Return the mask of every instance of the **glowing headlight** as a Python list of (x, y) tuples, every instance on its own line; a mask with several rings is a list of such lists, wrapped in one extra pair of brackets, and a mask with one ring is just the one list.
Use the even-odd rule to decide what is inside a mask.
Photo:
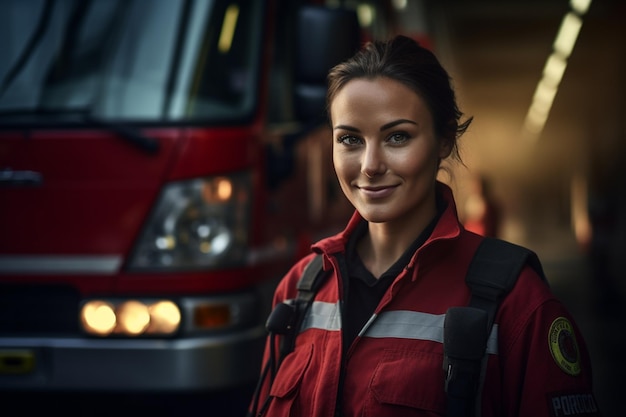
[(175, 332), (180, 324), (181, 320), (181, 314), (176, 304), (170, 301), (160, 301), (149, 306), (149, 313), (151, 318), (150, 326), (147, 332), (154, 333), (162, 333), (167, 334)]
[(137, 335), (143, 333), (150, 323), (151, 318), (149, 313), (148, 306), (140, 302), (130, 300), (132, 301), (127, 301), (121, 304), (117, 307), (116, 312), (119, 330), (123, 333), (133, 335)]
[(89, 333), (104, 335), (110, 334), (116, 328), (116, 317), (114, 308), (110, 303), (102, 301), (95, 300), (84, 305), (80, 315), (83, 328)]
[(131, 270), (196, 269), (206, 269), (240, 264), (245, 260), (248, 241), (248, 233), (251, 193), (250, 175), (246, 174), (233, 175), (198, 179), (169, 184), (164, 189), (151, 216), (137, 242), (130, 264)]
[(83, 306), (80, 313), (82, 327), (87, 333), (100, 336), (106, 336), (110, 334), (123, 334), (128, 336), (149, 335), (170, 335), (177, 331), (181, 323), (181, 314), (177, 305), (170, 300), (160, 300), (147, 302), (132, 300), (113, 302), (98, 300), (89, 300)]

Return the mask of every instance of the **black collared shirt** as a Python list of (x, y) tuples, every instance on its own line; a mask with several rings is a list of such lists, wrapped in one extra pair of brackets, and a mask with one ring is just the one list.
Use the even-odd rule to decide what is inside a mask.
[(365, 324), (370, 318), (387, 290), (394, 280), (408, 264), (415, 251), (425, 243), (432, 233), (443, 210), (438, 210), (438, 213), (412, 244), (406, 250), (400, 258), (378, 279), (366, 268), (356, 249), (357, 242), (367, 233), (367, 222), (363, 221), (350, 237), (346, 248), (347, 272), (343, 279), (344, 293), (343, 332), (343, 344), (344, 356), (353, 341)]

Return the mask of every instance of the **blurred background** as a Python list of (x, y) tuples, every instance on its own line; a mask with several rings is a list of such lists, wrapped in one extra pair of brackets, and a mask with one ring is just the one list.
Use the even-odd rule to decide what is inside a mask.
[[(433, 49), (452, 77), (461, 111), (474, 121), (459, 143), (463, 164), (452, 164), (442, 178), (455, 190), (459, 213), (468, 228), (524, 245), (538, 252), (554, 291), (573, 313), (587, 341), (595, 372), (596, 396), (605, 416), (621, 416), (626, 332), (626, 279), (626, 134), (626, 3), (622, 0), (332, 0), (307, 2), (356, 10), (363, 40), (386, 37), (396, 33), (411, 35)], [(295, 190), (309, 195), (309, 213), (315, 224), (346, 217), (328, 166), (328, 143), (312, 138), (299, 141), (294, 153), (309, 162), (304, 174), (309, 180), (310, 190)], [(9, 176), (11, 163), (11, 141), (24, 128), (23, 113), (12, 115), (11, 103), (0, 101), (5, 136), (0, 139), (0, 170)], [(15, 271), (14, 255), (22, 256), (27, 243), (17, 250), (14, 242), (27, 242), (22, 237), (0, 241), (0, 278), (16, 281), (27, 275), (34, 284), (42, 278)], [(120, 266), (117, 292), (139, 293), (140, 281), (129, 272), (138, 272), (148, 283), (152, 269), (128, 271), (126, 259)], [(4, 98), (17, 96), (12, 85), (18, 53), (0, 62)], [(37, 213), (31, 205), (10, 205), (16, 194), (0, 194), (0, 210)], [(69, 10), (74, 2), (61, 1), (20, 3), (22, 20), (29, 7), (39, 12), (50, 4), (61, 4)], [(8, 12), (3, 14), (4, 42), (20, 43), (8, 35), (21, 22)], [(279, 2), (276, 27), (287, 26), (290, 10), (301, 2)], [(172, 411), (172, 415), (201, 415), (207, 403), (186, 400), (186, 411)], [(263, 138), (267, 145), (286, 147), (289, 128)], [(187, 282), (177, 276), (176, 293), (188, 294), (200, 278), (190, 276)], [(169, 162), (175, 181), (190, 175), (193, 171)], [(233, 273), (219, 283), (219, 291), (233, 291), (227, 282), (245, 282)], [(247, 385), (242, 395), (222, 396), (222, 401), (245, 402), (250, 389)], [(161, 152), (170, 152), (171, 131), (156, 134), (164, 144)], [(173, 110), (167, 123), (178, 126), (186, 120)], [(146, 101), (157, 100), (138, 89), (127, 94)], [(238, 89), (245, 83), (240, 73), (228, 73)], [(81, 405), (82, 415), (98, 414), (88, 412), (92, 396)], [(112, 100), (108, 110), (112, 114), (124, 107)], [(210, 162), (219, 165), (229, 157), (216, 154)], [(186, 2), (187, 12), (195, 7), (212, 2)], [(4, 388), (11, 387), (10, 376), (0, 375)], [(7, 234), (15, 220), (0, 223)], [(255, 167), (257, 158), (249, 148), (247, 157)], [(233, 16), (229, 2), (224, 2), (225, 16)], [(155, 59), (145, 67), (158, 70), (159, 61)], [(135, 246), (125, 242), (123, 251), (128, 255)], [(80, 291), (104, 291), (92, 281), (92, 287)], [(285, 196), (295, 198), (287, 180)], [(165, 409), (151, 409), (142, 404), (139, 409), (157, 413)], [(280, 73), (272, 83), (290, 80)], [(233, 124), (242, 127), (249, 119), (242, 118)], [(61, 90), (49, 96), (54, 100), (65, 93)], [(229, 106), (240, 98), (231, 92)], [(8, 361), (0, 371), (12, 372)], [(137, 68), (128, 66), (121, 73), (130, 73)], [(147, 116), (138, 110), (131, 118)], [(168, 292), (163, 283), (155, 291)], [(129, 236), (138, 234), (140, 222)], [(0, 328), (0, 341), (8, 327)], [(270, 58), (280, 62), (280, 52)], [(235, 10), (246, 10), (245, 1)], [(285, 206), (290, 216), (297, 211)], [(1, 352), (13, 345), (0, 345)], [(142, 4), (150, 11), (151, 1)], [(28, 402), (28, 393), (19, 401)], [(123, 221), (130, 225), (132, 215)], [(178, 98), (169, 103), (175, 108)], [(193, 110), (200, 112), (202, 102)], [(158, 193), (155, 185), (151, 199)], [(314, 194), (322, 189), (324, 197)], [(221, 76), (214, 68), (211, 75)], [(173, 81), (167, 87), (176, 90)], [(129, 179), (138, 173), (129, 171)]]
[[(466, 167), (455, 168), (452, 182), (456, 187), (460, 210), (470, 224), (485, 215), (492, 219), (479, 227), (506, 239), (523, 244), (535, 250), (541, 258), (553, 288), (574, 314), (587, 338), (595, 370), (596, 394), (606, 415), (620, 415), (622, 383), (620, 375), (625, 371), (624, 363), (618, 359), (626, 346), (624, 309), (626, 234), (626, 103), (625, 95), (626, 35), (623, 22), (626, 17), (625, 3), (620, 1), (454, 1), (432, 2), (434, 20), (431, 26), (437, 52), (454, 79), (462, 111), (475, 119), (462, 141), (462, 154)], [(576, 22), (568, 13), (585, 3), (592, 3)]]

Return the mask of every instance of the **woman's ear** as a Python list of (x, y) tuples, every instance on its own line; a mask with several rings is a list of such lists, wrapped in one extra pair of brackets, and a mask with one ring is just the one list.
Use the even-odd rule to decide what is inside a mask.
[(450, 156), (454, 150), (456, 142), (457, 136), (458, 125), (456, 119), (450, 119), (443, 130), (439, 139), (439, 152), (438, 157), (442, 160)]
[(448, 138), (441, 138), (439, 144), (439, 150), (438, 155), (440, 159), (441, 160), (446, 159), (451, 154), (453, 146), (453, 141)]

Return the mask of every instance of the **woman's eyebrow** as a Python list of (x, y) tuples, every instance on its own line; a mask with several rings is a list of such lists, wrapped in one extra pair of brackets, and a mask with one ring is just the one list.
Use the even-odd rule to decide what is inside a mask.
[(334, 127), (333, 130), (343, 130), (355, 132), (360, 133), (360, 131), (358, 128), (347, 125), (338, 125)]
[[(401, 124), (407, 123), (415, 125), (419, 124), (409, 119), (399, 119), (388, 123), (380, 127), (381, 132), (394, 127)], [(359, 129), (355, 127), (347, 125), (338, 125), (333, 128), (333, 130), (343, 130), (360, 133)]]
[(381, 132), (394, 127), (401, 124), (407, 123), (415, 125), (417, 125), (417, 123), (411, 120), (405, 119), (399, 119), (381, 126), (380, 130)]

